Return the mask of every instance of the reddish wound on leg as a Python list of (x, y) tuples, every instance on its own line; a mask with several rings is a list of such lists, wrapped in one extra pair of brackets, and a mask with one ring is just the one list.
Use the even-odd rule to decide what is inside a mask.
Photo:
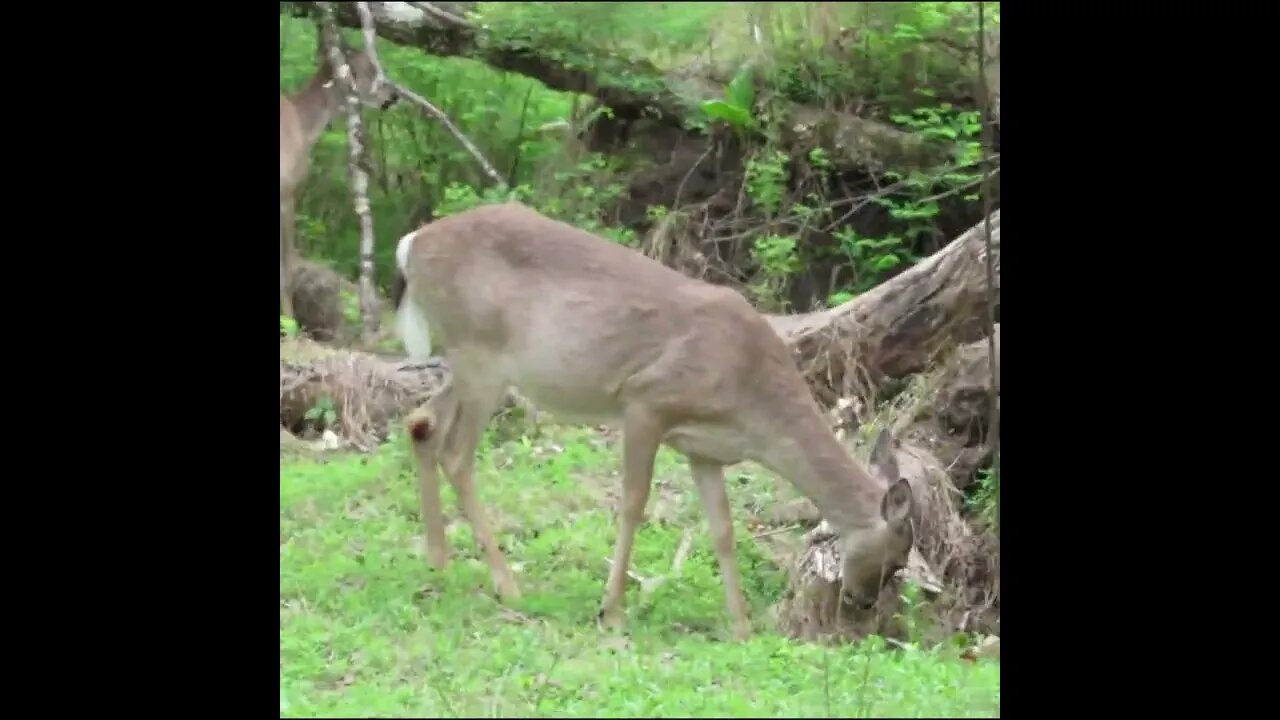
[(431, 427), (429, 421), (424, 419), (420, 419), (411, 422), (409, 426), (410, 435), (415, 442), (422, 442), (428, 439), (431, 431)]

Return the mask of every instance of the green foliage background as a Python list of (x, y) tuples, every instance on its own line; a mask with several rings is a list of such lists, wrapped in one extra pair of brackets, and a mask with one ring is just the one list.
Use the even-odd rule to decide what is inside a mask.
[[(975, 3), (690, 3), (477, 3), (471, 19), (486, 26), (483, 43), (536, 53), (607, 80), (642, 89), (651, 79), (626, 76), (620, 68), (643, 61), (660, 70), (693, 66), (727, 86), (722, 97), (690, 98), (690, 125), (710, 133), (717, 127), (733, 127), (751, 142), (744, 188), (762, 223), (750, 239), (748, 286), (757, 302), (772, 309), (787, 283), (802, 269), (818, 262), (842, 266), (842, 285), (828, 300), (840, 303), (907, 266), (938, 240), (939, 194), (958, 194), (976, 207), (975, 162), (979, 156), (977, 112), (944, 99), (966, 93), (973, 73), (939, 47), (973, 42), (976, 23)], [(379, 39), (378, 53), (389, 75), (423, 95), (447, 113), (510, 182), (512, 195), (547, 213), (628, 244), (636, 241), (636, 227), (616, 227), (605, 210), (626, 191), (625, 160), (588, 153), (562, 131), (540, 128), (558, 122), (579, 128), (593, 111), (588, 99), (549, 89), (536, 80), (462, 58), (438, 58)], [(955, 160), (948, 167), (902, 174), (889, 170), (882, 179), (900, 189), (874, 201), (891, 216), (889, 230), (866, 236), (849, 224), (834, 231), (834, 244), (812, 247), (796, 232), (797, 220), (834, 222), (840, 216), (829, 207), (839, 181), (819, 147), (809, 154), (808, 167), (818, 178), (804, 187), (770, 123), (775, 102), (803, 102), (848, 111), (860, 106), (889, 122), (956, 143)], [(502, 198), (471, 157), (442, 126), (405, 102), (387, 112), (367, 112), (378, 282), (387, 288), (396, 238), (430, 218)], [(328, 264), (347, 277), (356, 276), (359, 229), (349, 196), (343, 120), (333, 121), (313, 151), (312, 174), (299, 201), (299, 247), (306, 256)], [(310, 20), (281, 15), (281, 88), (296, 92), (312, 74), (316, 32)], [(988, 4), (989, 23), (999, 23), (999, 3)], [(349, 42), (363, 44), (360, 32), (347, 32)], [(659, 217), (671, 208), (654, 207), (648, 217)]]

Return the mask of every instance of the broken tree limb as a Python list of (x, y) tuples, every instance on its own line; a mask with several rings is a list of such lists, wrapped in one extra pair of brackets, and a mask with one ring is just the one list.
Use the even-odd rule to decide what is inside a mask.
[(452, 373), (442, 360), (434, 359), (420, 363), (389, 361), (367, 353), (333, 349), (305, 339), (290, 339), (281, 343), (280, 380), (280, 416), (282, 426), (296, 433), (307, 429), (312, 421), (307, 415), (311, 409), (327, 403), (331, 406), (342, 434), (358, 447), (372, 448), (387, 437), (396, 422), (431, 398), (451, 381)]
[(358, 91), (350, 66), (341, 48), (332, 3), (316, 3), (321, 11), (321, 39), (345, 101), (349, 155), (348, 171), (351, 179), (354, 209), (359, 219), (361, 231), (359, 281), (361, 318), (365, 337), (371, 341), (377, 332), (380, 320), (380, 311), (374, 279), (374, 230), (368, 195), (368, 175), (364, 169), (366, 165)]
[[(934, 363), (941, 351), (982, 338), (987, 287), (985, 224), (980, 222), (937, 252), (871, 290), (835, 308), (804, 314), (766, 316), (777, 333), (793, 346), (799, 364), (821, 402), (832, 407), (840, 397), (860, 397), (867, 401), (885, 378), (901, 378), (920, 371)], [(996, 312), (998, 316), (1000, 229), (998, 209), (990, 215), (992, 268), (996, 282)]]
[(507, 188), (507, 183), (478, 149), (454, 124), (445, 113), (423, 97), (400, 84), (391, 83), (392, 87), (403, 97), (415, 103), (442, 124), (464, 147), (476, 160), (486, 175), (492, 179), (498, 187)]

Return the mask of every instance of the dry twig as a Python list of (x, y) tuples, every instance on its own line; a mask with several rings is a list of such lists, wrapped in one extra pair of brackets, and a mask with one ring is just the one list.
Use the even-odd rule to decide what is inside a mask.
[(485, 173), (500, 187), (505, 189), (508, 185), (501, 176), (475, 146), (451, 121), (445, 113), (421, 96), (409, 89), (397, 83), (391, 82), (390, 84), (401, 96), (415, 103), (444, 125), (478, 162)]

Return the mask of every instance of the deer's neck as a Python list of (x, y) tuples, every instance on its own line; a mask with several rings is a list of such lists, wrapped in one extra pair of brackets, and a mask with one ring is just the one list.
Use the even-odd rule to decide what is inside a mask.
[(336, 98), (330, 87), (325, 87), (331, 80), (330, 73), (321, 72), (316, 74), (306, 86), (291, 98), (299, 114), (308, 147), (313, 146), (330, 122), (336, 110)]
[(822, 516), (841, 530), (871, 527), (876, 523), (880, 510), (880, 502), (885, 489), (880, 482), (860, 466), (841, 443), (834, 436), (817, 407), (799, 417), (793, 417), (773, 428), (771, 440), (760, 461), (780, 476), (788, 479), (815, 504)]

